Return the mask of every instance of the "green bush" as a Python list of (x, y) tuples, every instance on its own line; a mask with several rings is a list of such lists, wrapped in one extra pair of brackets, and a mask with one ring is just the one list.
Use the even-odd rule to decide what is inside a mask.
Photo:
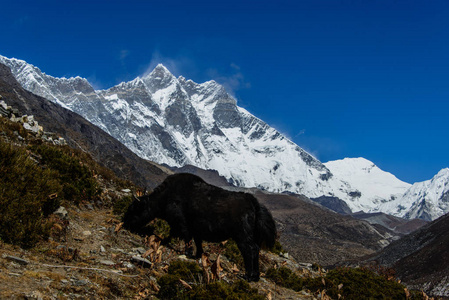
[(278, 240), (276, 240), (274, 245), (270, 251), (271, 252), (275, 254), (280, 255), (281, 253), (285, 253), (286, 252), (283, 248), (281, 244)]
[(55, 171), (50, 169), (43, 169), (34, 161), (29, 156), (25, 150), (11, 146), (12, 145), (0, 141), (0, 239), (8, 243), (17, 244), (25, 248), (34, 246), (37, 241), (43, 237), (48, 236), (51, 224), (45, 217), (54, 211), (60, 204), (58, 197), (50, 197), (50, 195), (61, 193), (62, 187), (56, 179), (57, 175)]
[(94, 200), (101, 192), (92, 172), (87, 165), (83, 164), (77, 156), (72, 156), (61, 149), (61, 147), (57, 147), (45, 144), (41, 144), (30, 147), (31, 150), (40, 156), (40, 163), (54, 170), (58, 173), (58, 178), (63, 186), (63, 196), (67, 201), (78, 203), (84, 200), (89, 201)]
[[(333, 297), (337, 297), (339, 294), (344, 295), (344, 299), (359, 299), (363, 298), (380, 299), (406, 299), (404, 290), (404, 286), (393, 280), (388, 280), (383, 276), (377, 274), (369, 269), (363, 268), (338, 268), (328, 272), (326, 276), (326, 287), (328, 291), (327, 294)], [(338, 285), (343, 284), (341, 290), (338, 290)], [(315, 286), (320, 285), (315, 282)]]
[(280, 267), (282, 268), (276, 269), (272, 268), (268, 270), (265, 277), (271, 280), (277, 284), (284, 287), (295, 290), (295, 291), (299, 291), (303, 289), (303, 279), (301, 278), (289, 269), (285, 267)]
[(287, 268), (282, 267), (278, 269), (270, 269), (267, 273), (266, 277), (272, 280), (279, 285), (298, 291), (303, 289), (307, 289), (313, 292), (325, 290), (327, 295), (334, 299), (340, 298), (345, 299), (406, 299), (404, 290), (404, 286), (393, 280), (389, 280), (385, 277), (374, 272), (366, 268), (337, 268), (328, 272), (326, 276), (313, 278), (300, 278)]
[(156, 219), (152, 221), (149, 225), (149, 228), (151, 232), (158, 236), (162, 239), (166, 239), (170, 237), (170, 225), (165, 220), (156, 218)]
[(235, 241), (231, 239), (229, 239), (224, 246), (224, 253), (223, 253), (230, 261), (235, 263), (238, 266), (243, 268), (244, 264), (243, 258), (239, 249)]
[(203, 273), (202, 269), (199, 266), (196, 262), (186, 261), (180, 260), (176, 260), (171, 263), (168, 269), (168, 274), (171, 274), (177, 276), (182, 279), (189, 282), (199, 282)]
[(210, 284), (196, 286), (190, 291), (186, 295), (186, 299), (211, 300), (219, 300), (223, 299), (236, 300), (262, 300), (266, 299), (265, 296), (258, 294), (258, 290), (250, 286), (248, 282), (242, 280), (238, 280), (232, 284), (228, 284), (221, 281), (219, 282), (214, 282)]
[[(196, 262), (178, 260), (172, 262), (168, 269), (168, 274), (163, 276), (158, 279), (158, 283), (160, 287), (159, 292), (157, 296), (161, 299), (202, 299), (206, 300), (213, 299), (227, 299), (236, 300), (240, 299), (247, 300), (253, 299), (258, 300), (262, 300), (266, 297), (259, 295), (257, 289), (253, 289), (246, 281), (239, 280), (232, 284), (228, 284), (220, 281), (207, 284), (202, 283), (202, 276), (203, 272)], [(183, 280), (192, 286), (192, 289), (190, 290), (183, 286), (179, 279)]]
[(186, 291), (185, 290), (180, 282), (180, 278), (181, 279), (187, 282), (199, 282), (203, 273), (201, 269), (197, 263), (188, 261), (176, 260), (171, 263), (168, 269), (168, 274), (163, 276), (158, 279), (158, 283), (160, 287), (158, 297), (162, 299), (185, 299), (184, 295)]
[(124, 214), (127, 210), (129, 206), (132, 202), (133, 201), (133, 197), (131, 196), (126, 196), (116, 200), (113, 204), (113, 212), (114, 214), (119, 216)]

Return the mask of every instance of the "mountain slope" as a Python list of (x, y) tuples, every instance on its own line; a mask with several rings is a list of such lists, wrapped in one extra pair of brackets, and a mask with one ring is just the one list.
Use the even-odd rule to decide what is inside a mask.
[(371, 259), (376, 261), (383, 265), (393, 267), (397, 272), (398, 277), (407, 284), (417, 289), (423, 289), (428, 293), (437, 296), (449, 297), (449, 251), (449, 236), (447, 232), (449, 228), (449, 213), (443, 216), (412, 233), (392, 243), (381, 251), (377, 256)]
[[(327, 197), (336, 197), (346, 202), (352, 211), (392, 213), (388, 209), (397, 209), (386, 203), (399, 199), (410, 185), (399, 180), (389, 173), (382, 171), (369, 161), (362, 159), (347, 159), (323, 164), (272, 127), (237, 105), (236, 100), (220, 85), (213, 80), (199, 84), (181, 77), (177, 78), (162, 65), (158, 65), (152, 72), (128, 82), (124, 82), (106, 90), (95, 90), (84, 78), (56, 78), (48, 75), (24, 61), (0, 56), (0, 61), (10, 67), (13, 74), (24, 88), (74, 111), (108, 133), (142, 158), (175, 167), (190, 165), (207, 170), (216, 170), (233, 185), (244, 187), (255, 187), (273, 192), (291, 192), (305, 195), (310, 198)], [(411, 217), (417, 215), (410, 212)]]
[(443, 169), (430, 180), (413, 184), (403, 195), (394, 201), (383, 204), (381, 209), (388, 210), (391, 214), (409, 219), (418, 218), (430, 221), (435, 219), (449, 212), (449, 168)]
[(80, 114), (116, 138), (141, 157), (157, 162), (179, 167), (189, 164), (205, 169), (216, 169), (232, 183), (239, 186), (258, 187), (272, 191), (289, 191), (318, 196), (328, 192), (329, 188), (327, 181), (332, 176), (329, 171), (323, 164), (262, 121), (236, 105), (235, 99), (227, 93), (222, 86), (213, 81), (199, 84), (181, 77), (176, 79), (163, 65), (158, 65), (152, 72), (141, 78), (120, 84), (107, 90), (95, 91), (86, 80), (79, 78), (55, 78), (42, 73), (39, 69), (20, 60), (0, 57), (0, 61), (8, 65), (17, 79), (26, 89), (63, 105)]
[(14, 77), (7, 66), (0, 64), (0, 93), (6, 103), (18, 109), (21, 114), (33, 115), (46, 130), (60, 134), (67, 142), (71, 146), (87, 152), (91, 154), (95, 160), (114, 171), (117, 175), (125, 179), (129, 179), (142, 186), (153, 187), (160, 183), (167, 175), (161, 168), (140, 158), (116, 140), (97, 127), (93, 125), (77, 114), (45, 99), (35, 95), (23, 89)]
[(403, 194), (411, 185), (400, 180), (390, 173), (383, 171), (370, 161), (363, 158), (344, 158), (346, 159), (328, 162), (324, 164), (337, 178), (341, 178), (348, 182), (352, 189), (349, 193), (351, 197), (347, 203), (353, 212), (361, 211), (370, 212), (377, 212), (380, 204), (394, 200), (402, 196)]

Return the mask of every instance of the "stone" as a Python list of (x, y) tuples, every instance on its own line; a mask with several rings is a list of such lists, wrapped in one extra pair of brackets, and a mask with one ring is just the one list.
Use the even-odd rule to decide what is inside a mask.
[(2, 257), (6, 259), (22, 265), (28, 265), (29, 263), (30, 262), (26, 260), (15, 256), (5, 255)]
[(153, 265), (152, 264), (150, 261), (139, 256), (132, 256), (131, 261), (135, 263), (135, 264), (144, 267), (149, 268)]
[(117, 265), (116, 264), (116, 263), (110, 260), (100, 260), (99, 262), (104, 265), (111, 266)]
[(137, 247), (139, 248), (134, 248), (131, 250), (140, 254), (144, 254), (146, 251), (143, 247)]
[(55, 215), (61, 217), (59, 218), (66, 219), (68, 215), (67, 209), (66, 211), (65, 207), (61, 206), (54, 212)]
[(73, 285), (78, 286), (83, 286), (88, 284), (90, 282), (86, 279), (82, 279), (74, 281)]
[(129, 269), (134, 269), (135, 267), (132, 263), (126, 262), (128, 263), (124, 263), (124, 266)]

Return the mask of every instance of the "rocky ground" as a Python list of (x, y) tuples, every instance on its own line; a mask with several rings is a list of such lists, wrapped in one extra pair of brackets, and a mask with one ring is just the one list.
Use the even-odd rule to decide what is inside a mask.
[[(119, 219), (108, 209), (98, 209), (90, 205), (68, 208), (66, 213), (64, 209), (54, 216), (56, 221), (52, 237), (48, 242), (42, 243), (30, 250), (26, 250), (0, 242), (0, 298), (41, 299), (153, 299), (158, 291), (157, 278), (165, 274), (170, 262), (176, 259), (187, 259), (181, 253), (182, 245), (158, 246), (153, 254), (143, 258), (149, 249), (154, 248), (154, 242), (130, 233), (125, 230), (119, 230)], [(312, 293), (304, 292), (297, 293), (280, 287), (262, 277), (260, 282), (250, 284), (269, 299), (316, 299)], [(286, 266), (306, 276), (311, 276), (315, 273), (308, 264), (301, 265), (290, 259), (262, 251), (261, 256), (262, 271), (273, 266)], [(220, 256), (222, 271), (220, 272), (221, 280), (232, 282), (243, 276), (243, 271), (238, 269), (221, 254)], [(216, 261), (219, 251), (216, 245), (205, 245), (211, 262)], [(212, 274), (209, 265), (206, 271)], [(200, 260), (196, 260), (201, 267)]]

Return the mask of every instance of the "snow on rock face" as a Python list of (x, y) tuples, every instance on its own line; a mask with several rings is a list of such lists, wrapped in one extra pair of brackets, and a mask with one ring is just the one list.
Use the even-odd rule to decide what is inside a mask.
[[(199, 84), (181, 77), (176, 78), (162, 65), (158, 65), (152, 72), (128, 82), (121, 83), (109, 89), (97, 91), (84, 78), (54, 78), (22, 60), (10, 59), (0, 56), (0, 62), (10, 67), (13, 74), (25, 89), (59, 104), (81, 115), (113, 136), (138, 155), (146, 159), (178, 167), (191, 164), (201, 168), (216, 170), (236, 186), (256, 187), (275, 192), (290, 192), (303, 194), (309, 197), (332, 196), (344, 200), (353, 211), (375, 212), (380, 211), (408, 217), (422, 216), (423, 207), (434, 206), (425, 210), (430, 219), (447, 210), (448, 194), (443, 192), (434, 197), (428, 191), (418, 206), (413, 198), (420, 194), (414, 190), (402, 195), (410, 186), (363, 158), (334, 161), (323, 164), (272, 127), (237, 105), (236, 100), (219, 84), (213, 80)], [(425, 184), (411, 188), (423, 190)], [(432, 202), (435, 197), (444, 204)]]
[(449, 168), (444, 168), (436, 175), (431, 179), (426, 181), (413, 184), (401, 197), (390, 203), (385, 204), (380, 208), (387, 211), (394, 215), (410, 219), (419, 218), (430, 221), (435, 219), (449, 212)]
[(80, 79), (59, 79), (44, 74), (37, 68), (24, 62), (13, 59), (2, 58), (1, 61), (12, 68), (14, 75), (25, 88), (52, 101), (58, 102), (83, 116), (109, 133), (143, 158), (174, 166), (190, 164), (207, 169), (215, 169), (233, 183), (240, 186), (257, 187), (276, 192), (288, 191), (310, 195), (317, 195), (329, 189), (327, 181), (322, 179), (332, 176), (323, 164), (268, 125), (245, 110), (237, 106), (236, 100), (220, 85), (214, 81), (198, 84), (182, 77), (176, 78), (163, 65), (159, 65), (151, 72), (142, 77), (129, 82), (125, 82), (106, 90), (94, 91), (87, 81)]
[[(335, 177), (344, 180), (348, 183), (347, 187), (351, 189), (344, 192), (350, 196), (349, 201), (346, 201), (353, 212), (359, 211), (372, 212), (380, 211), (379, 207), (384, 203), (390, 202), (401, 197), (403, 194), (411, 185), (400, 180), (390, 173), (383, 171), (370, 161), (363, 158), (346, 158), (344, 159), (325, 163), (325, 165), (332, 173)], [(339, 190), (335, 196), (342, 197), (338, 194)]]

